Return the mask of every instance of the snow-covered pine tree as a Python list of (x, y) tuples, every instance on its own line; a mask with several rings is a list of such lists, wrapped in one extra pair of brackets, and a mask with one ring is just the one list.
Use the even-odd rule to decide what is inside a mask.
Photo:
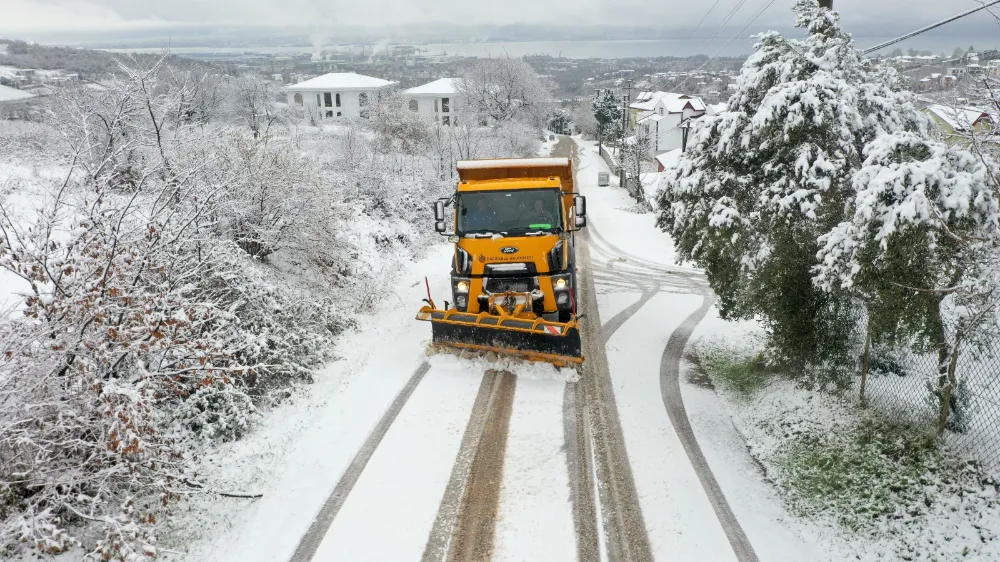
[(806, 376), (821, 376), (821, 382), (844, 382), (845, 370), (836, 367), (852, 360), (852, 335), (856, 322), (856, 300), (851, 294), (825, 291), (814, 285), (812, 269), (817, 263), (818, 238), (843, 221), (846, 205), (853, 197), (853, 177), (862, 165), (864, 147), (882, 134), (900, 131), (924, 131), (926, 123), (900, 89), (895, 71), (877, 66), (862, 57), (840, 27), (837, 13), (820, 8), (816, 0), (796, 1), (797, 26), (809, 32), (804, 40), (789, 39), (774, 31), (760, 35), (754, 52), (744, 64), (725, 113), (701, 118), (692, 127), (688, 149), (673, 172), (665, 174), (659, 200), (659, 225), (675, 237), (679, 256), (704, 268), (726, 318), (761, 318), (769, 329), (773, 359)]
[(606, 139), (609, 130), (609, 126), (615, 122), (621, 115), (621, 107), (618, 99), (613, 90), (609, 89), (605, 89), (598, 94), (593, 103), (594, 111), (594, 115), (598, 123), (598, 137), (599, 147)]

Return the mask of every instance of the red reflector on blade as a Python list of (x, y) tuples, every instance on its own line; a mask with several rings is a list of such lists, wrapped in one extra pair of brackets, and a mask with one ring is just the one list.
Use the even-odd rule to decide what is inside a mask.
[(561, 327), (557, 326), (549, 325), (544, 325), (544, 329), (549, 333), (553, 335), (561, 335), (562, 331)]

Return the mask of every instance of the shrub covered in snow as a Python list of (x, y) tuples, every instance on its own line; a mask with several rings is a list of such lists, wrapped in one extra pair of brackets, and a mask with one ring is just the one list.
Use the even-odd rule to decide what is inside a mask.
[(933, 419), (923, 423), (877, 414), (857, 416), (854, 404), (826, 393), (802, 389), (782, 373), (752, 379), (755, 392), (747, 393), (733, 381), (748, 380), (732, 374), (761, 372), (754, 367), (760, 350), (752, 337), (747, 343), (708, 339), (695, 342), (697, 361), (726, 399), (737, 428), (746, 440), (749, 452), (777, 486), (791, 510), (828, 537), (833, 528), (833, 540), (860, 560), (989, 560), (1000, 556), (1000, 500), (998, 484), (974, 463), (950, 452), (935, 435)]
[[(156, 554), (156, 527), (190, 489), (186, 483), (197, 466), (197, 441), (237, 438), (248, 430), (260, 404), (266, 404), (274, 387), (302, 378), (328, 354), (333, 337), (350, 323), (329, 297), (316, 297), (306, 285), (259, 261), (262, 256), (235, 234), (234, 221), (262, 208), (246, 182), (267, 181), (280, 188), (282, 177), (299, 177), (313, 165), (294, 154), (267, 153), (266, 139), (229, 136), (184, 118), (185, 85), (170, 81), (168, 69), (160, 66), (122, 66), (122, 75), (105, 90), (74, 92), (61, 101), (52, 117), (68, 148), (63, 161), (73, 163), (59, 183), (50, 184), (22, 208), (0, 205), (0, 267), (22, 279), (26, 290), (19, 313), (0, 321), (0, 517), (0, 553), (26, 547), (50, 553), (81, 547), (91, 560), (147, 560)], [(269, 217), (256, 224), (277, 227), (310, 214), (268, 203)], [(243, 160), (245, 167), (224, 165), (227, 155), (242, 149), (267, 156)], [(274, 251), (291, 249), (290, 238), (269, 233), (265, 239)], [(289, 196), (301, 205), (309, 193), (289, 188)], [(328, 199), (313, 199), (314, 206), (331, 205)], [(337, 239), (316, 237), (313, 244), (329, 243)]]

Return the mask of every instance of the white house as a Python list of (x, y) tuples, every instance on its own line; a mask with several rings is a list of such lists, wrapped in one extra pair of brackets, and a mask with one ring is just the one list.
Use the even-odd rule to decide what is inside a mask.
[(696, 119), (706, 114), (708, 107), (700, 98), (683, 94), (663, 93), (657, 92), (656, 100), (649, 111), (643, 111), (637, 115), (636, 121), (638, 132), (646, 135), (650, 140), (650, 156), (655, 156), (672, 150), (685, 148), (687, 132), (687, 125), (691, 120)]
[(367, 118), (367, 108), (380, 91), (391, 87), (396, 83), (390, 81), (354, 73), (329, 73), (285, 88), (289, 105), (317, 109), (321, 118)]
[(429, 83), (409, 89), (404, 92), (410, 110), (415, 112), (430, 122), (446, 125), (451, 125), (457, 123), (457, 99), (460, 94), (458, 88), (457, 79), (451, 78), (442, 78)]

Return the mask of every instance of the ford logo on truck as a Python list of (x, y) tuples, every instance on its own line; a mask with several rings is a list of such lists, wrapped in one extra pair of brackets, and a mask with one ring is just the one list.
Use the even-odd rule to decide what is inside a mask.
[(519, 250), (518, 248), (510, 246), (500, 248), (500, 252), (504, 254), (514, 254), (518, 252)]

